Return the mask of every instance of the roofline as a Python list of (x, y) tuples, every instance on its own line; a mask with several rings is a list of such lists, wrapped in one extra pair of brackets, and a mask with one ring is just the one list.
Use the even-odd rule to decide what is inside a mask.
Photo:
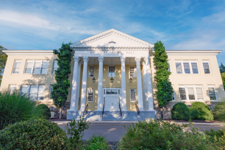
[(34, 55), (32, 54), (38, 55), (43, 54), (47, 55), (45, 54), (49, 55), (53, 55), (53, 50), (1, 50), (8, 55), (24, 55), (22, 54), (26, 55), (30, 54)]
[(167, 53), (220, 53), (223, 51), (221, 50), (166, 50)]

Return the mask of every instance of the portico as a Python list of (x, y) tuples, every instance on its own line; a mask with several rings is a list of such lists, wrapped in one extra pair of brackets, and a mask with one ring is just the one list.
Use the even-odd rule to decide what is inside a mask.
[[(73, 44), (70, 46), (74, 51), (74, 63), (72, 85), (70, 110), (67, 113), (67, 119), (77, 118), (84, 115), (87, 119), (94, 120), (104, 120), (104, 118), (110, 120), (140, 120), (145, 118), (155, 117), (155, 111), (153, 107), (152, 87), (152, 83), (149, 60), (149, 50), (154, 46), (146, 42), (142, 41), (120, 32), (113, 29)], [(96, 80), (93, 83), (93, 78)]]

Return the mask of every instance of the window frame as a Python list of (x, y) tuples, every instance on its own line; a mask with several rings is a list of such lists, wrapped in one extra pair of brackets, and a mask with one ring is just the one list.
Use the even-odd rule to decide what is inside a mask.
[[(116, 77), (116, 66), (108, 66), (108, 77)], [(114, 75), (115, 74), (114, 76), (111, 76), (111, 72), (110, 74), (109, 69), (110, 67), (114, 67), (115, 69)]]
[[(57, 68), (55, 67), (55, 62), (58, 63), (56, 59), (53, 60), (52, 74), (55, 74), (55, 72), (58, 69), (59, 66), (58, 66), (58, 64), (57, 64), (58, 67)], [(55, 68), (56, 68), (56, 69)]]
[(215, 86), (213, 85), (207, 85), (208, 90), (207, 88), (208, 92), (210, 90), (209, 89), (209, 87), (213, 88), (215, 93), (215, 97), (216, 99), (215, 100), (211, 100), (210, 97), (209, 92), (208, 93), (209, 99), (211, 101), (218, 101), (217, 92), (216, 94)]
[[(209, 61), (207, 60), (203, 60), (202, 62), (204, 74), (207, 75), (213, 74), (212, 73)], [(205, 73), (205, 69), (203, 63), (208, 63), (209, 69), (209, 73)]]
[(132, 78), (136, 77), (135, 76), (135, 70), (136, 70), (135, 66), (129, 66), (129, 78), (131, 78), (131, 74), (130, 76), (131, 72), (131, 67), (134, 67), (134, 70)]
[[(175, 61), (175, 65), (176, 67), (176, 63), (181, 63), (182, 71), (182, 73), (177, 73), (177, 66), (176, 69), (176, 73), (179, 74), (188, 74), (186, 75), (191, 74), (195, 75), (200, 74), (199, 69), (198, 61), (196, 60), (177, 60)], [(188, 63), (189, 65), (190, 73), (185, 73), (184, 64), (184, 63)], [(192, 63), (196, 63), (197, 65), (197, 67), (198, 73), (193, 73)]]
[(8, 88), (8, 92), (11, 93), (13, 93), (13, 91), (11, 91), (10, 86), (14, 86), (15, 87), (14, 91), (16, 91), (17, 85), (15, 84), (9, 84)]
[[(22, 87), (24, 86), (28, 86), (28, 89), (27, 96), (30, 97), (30, 94), (31, 86), (37, 86), (37, 99), (30, 99), (33, 101), (44, 101), (44, 97), (45, 99), (44, 95), (45, 91), (46, 88), (44, 84), (40, 84), (36, 85), (32, 84), (23, 84), (22, 86), (21, 84), (20, 91), (21, 95), (22, 93)], [(38, 100), (39, 94), (39, 88), (40, 86), (44, 86), (43, 100)]]
[[(19, 74), (20, 73), (21, 63), (22, 65), (22, 60), (14, 60), (14, 66), (13, 64), (12, 74)], [(18, 68), (19, 70), (19, 72), (17, 73), (14, 72), (15, 66), (17, 61), (21, 62), (20, 63), (20, 67)]]
[[(137, 91), (136, 89), (130, 89), (130, 102), (138, 102), (137, 101), (137, 97), (136, 99), (137, 94), (136, 90)], [(131, 97), (131, 90), (134, 90), (135, 92), (135, 101), (132, 100)]]
[[(87, 102), (94, 102), (94, 88), (87, 88)], [(89, 99), (89, 97), (88, 93), (89, 95), (88, 90), (92, 89), (90, 90), (92, 90), (92, 97), (93, 101), (89, 101), (88, 97)]]
[[(26, 60), (25, 69), (24, 70), (24, 74), (41, 74), (45, 75), (48, 74), (49, 64), (49, 60)], [(34, 73), (35, 65), (36, 62), (41, 62), (40, 72), (38, 73)], [(42, 70), (47, 68), (43, 68), (43, 63), (44, 61), (48, 62), (47, 74), (46, 72), (46, 74), (42, 73)], [(28, 62), (32, 62), (31, 73), (26, 73), (27, 63)]]
[[(185, 88), (186, 100), (181, 100), (180, 94), (180, 90), (179, 93), (180, 101), (201, 101), (205, 101), (204, 91), (203, 90), (203, 86), (201, 85), (179, 85), (179, 88)], [(194, 95), (195, 99), (191, 100), (189, 99), (189, 95), (188, 88), (189, 87), (193, 88), (194, 92)], [(197, 86), (199, 88), (201, 88), (202, 94), (203, 99), (202, 100), (198, 100), (197, 89), (196, 91)]]
[[(94, 65), (90, 65), (89, 68), (88, 73), (88, 77), (94, 77), (95, 70), (95, 66)], [(93, 67), (93, 76), (90, 76), (90, 68)]]

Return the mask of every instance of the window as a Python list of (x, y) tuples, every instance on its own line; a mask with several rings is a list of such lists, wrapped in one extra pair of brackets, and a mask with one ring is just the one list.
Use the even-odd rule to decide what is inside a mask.
[(52, 100), (51, 95), (52, 90), (53, 92), (53, 85), (50, 85), (49, 92), (49, 99)]
[(48, 60), (27, 60), (25, 69), (25, 73), (28, 74), (47, 74), (49, 62)]
[(196, 74), (200, 73), (198, 71), (198, 66), (197, 62), (193, 61), (178, 61), (177, 63), (176, 61), (176, 66), (177, 74)]
[(135, 67), (134, 66), (130, 66), (130, 78), (135, 77)]
[(214, 86), (208, 86), (208, 93), (211, 101), (212, 100), (217, 100), (216, 94)]
[(13, 94), (12, 93), (16, 90), (16, 85), (9, 85), (9, 90), (8, 88), (9, 93)]
[(94, 66), (89, 66), (89, 77), (94, 77)]
[(44, 85), (22, 85), (21, 88), (21, 93), (25, 94), (31, 98), (33, 100), (42, 100), (44, 99), (44, 95), (45, 87)]
[(183, 73), (182, 68), (182, 64), (179, 62), (177, 62), (176, 65), (177, 74), (182, 74)]
[(205, 74), (210, 74), (210, 71), (209, 62), (203, 62), (203, 65)]
[(180, 86), (179, 89), (180, 96), (181, 100), (204, 100), (203, 91), (202, 86), (196, 85), (183, 85), (185, 86)]
[(53, 65), (53, 69), (52, 74), (55, 74), (55, 72), (58, 68), (58, 64), (57, 60), (54, 60)]
[(109, 72), (108, 77), (115, 77), (115, 66), (109, 66)]
[(130, 98), (131, 102), (136, 102), (136, 89), (130, 89)]
[(94, 100), (94, 95), (93, 91), (95, 91), (91, 88), (89, 88), (88, 91), (88, 100), (89, 102), (93, 102)]
[(18, 74), (20, 70), (21, 60), (15, 60), (14, 64), (13, 71), (14, 74)]

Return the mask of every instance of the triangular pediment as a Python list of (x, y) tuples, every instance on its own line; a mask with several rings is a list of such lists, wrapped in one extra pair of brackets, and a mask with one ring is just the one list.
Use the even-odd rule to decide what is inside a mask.
[(71, 47), (75, 48), (75, 47), (79, 48), (80, 47), (146, 47), (150, 48), (154, 47), (154, 45), (144, 41), (131, 36), (121, 32), (114, 29), (111, 29), (106, 31), (90, 37), (80, 41), (76, 42), (71, 45)]

